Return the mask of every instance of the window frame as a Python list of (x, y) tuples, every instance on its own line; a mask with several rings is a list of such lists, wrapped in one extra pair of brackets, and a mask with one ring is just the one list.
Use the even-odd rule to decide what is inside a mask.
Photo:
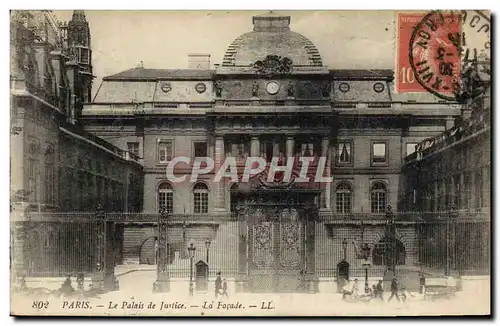
[(192, 154), (193, 158), (194, 158), (198, 157), (196, 154), (196, 144), (203, 143), (205, 144), (205, 148), (206, 150), (204, 155), (199, 157), (208, 157), (209, 155), (209, 149), (208, 142), (205, 140), (193, 140), (192, 143)]
[[(127, 151), (133, 154), (139, 158), (140, 157), (139, 153), (140, 149), (140, 145), (138, 141), (134, 141), (130, 142), (127, 142)], [(133, 144), (137, 145), (137, 151), (136, 153), (131, 151), (130, 150), (130, 146), (128, 145)]]
[[(160, 202), (160, 198), (161, 194), (165, 194), (165, 201), (166, 213), (173, 213), (174, 209), (174, 189), (172, 185), (169, 182), (165, 181), (161, 181), (157, 186), (156, 192), (157, 194), (157, 199), (156, 203), (157, 207), (157, 211), (160, 212), (161, 207)], [(167, 200), (168, 195), (170, 195), (171, 199), (171, 205), (170, 210), (168, 209)], [(163, 189), (162, 187), (163, 185), (167, 186)]]
[[(336, 214), (345, 215), (349, 215), (353, 213), (353, 203), (354, 193), (352, 184), (346, 181), (343, 180), (338, 182), (335, 188), (335, 210)], [(342, 211), (339, 211), (339, 207), (338, 202), (339, 204), (339, 199), (338, 194), (340, 193), (344, 194), (348, 193), (349, 195), (349, 203), (348, 212), (344, 211), (345, 205), (345, 199), (343, 195), (342, 197)], [(345, 190), (341, 192), (339, 192), (339, 188), (343, 186), (347, 186), (349, 190), (347, 191)]]
[[(340, 140), (335, 144), (334, 148), (335, 150), (334, 155), (335, 165), (338, 166), (352, 166), (353, 164), (354, 144), (353, 140)], [(340, 162), (339, 159), (340, 159), (339, 150), (341, 144), (349, 144), (350, 148), (350, 153), (349, 162)]]
[[(389, 157), (388, 152), (389, 154), (388, 147), (388, 141), (386, 140), (373, 140), (371, 141), (370, 152), (370, 158), (371, 166), (388, 166), (389, 162)], [(374, 146), (377, 144), (384, 144), (385, 148), (385, 161), (383, 162), (374, 162)]]
[[(201, 182), (197, 182), (193, 187), (192, 189), (193, 199), (193, 213), (196, 214), (208, 214), (209, 210), (209, 192), (210, 192), (209, 188), (205, 183)], [(202, 186), (205, 188), (201, 189), (197, 189), (198, 186)], [(200, 200), (199, 204), (197, 204), (197, 200)]]
[[(370, 210), (371, 214), (385, 214), (387, 210), (388, 202), (389, 195), (388, 186), (385, 181), (376, 180), (371, 183), (369, 192), (370, 198)], [(377, 208), (375, 212), (374, 209), (374, 203), (373, 199), (374, 189), (375, 185), (379, 185), (378, 184), (382, 185), (384, 188), (384, 204), (385, 205), (381, 206), (379, 202), (380, 200), (380, 196), (377, 197), (377, 205), (376, 203)], [(380, 206), (384, 208), (380, 211)], [(382, 193), (382, 191), (377, 191), (378, 193)]]
[[(418, 144), (418, 142), (406, 142), (406, 144), (405, 157), (406, 157), (416, 152), (416, 147)], [(408, 145), (409, 145), (412, 144), (414, 145), (414, 151), (410, 154), (408, 154)]]
[[(173, 139), (158, 139), (156, 146), (156, 160), (157, 164), (167, 164), (174, 158), (175, 154), (175, 143)], [(160, 148), (162, 143), (171, 143), (172, 147), (172, 151), (170, 159), (168, 159), (168, 155), (166, 155), (166, 161), (161, 161), (160, 158)]]

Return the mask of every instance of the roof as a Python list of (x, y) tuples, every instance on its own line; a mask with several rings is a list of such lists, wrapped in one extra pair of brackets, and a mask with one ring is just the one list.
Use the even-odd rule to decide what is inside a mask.
[(223, 67), (240, 66), (249, 66), (260, 60), (264, 60), (269, 55), (274, 55), (291, 59), (294, 66), (323, 66), (319, 52), (312, 42), (306, 37), (298, 33), (291, 31), (289, 27), (290, 21), (290, 16), (284, 16), (270, 14), (253, 17), (254, 30), (241, 35), (232, 42), (228, 47), (224, 56), (222, 64)]
[(333, 69), (329, 71), (334, 79), (393, 79), (393, 69)]
[(118, 81), (131, 80), (147, 80), (170, 79), (175, 79), (182, 80), (187, 79), (191, 80), (196, 79), (201, 79), (205, 80), (211, 78), (215, 71), (216, 70), (208, 70), (186, 69), (150, 69), (139, 67), (137, 67), (112, 75), (104, 77), (103, 80), (114, 80)]

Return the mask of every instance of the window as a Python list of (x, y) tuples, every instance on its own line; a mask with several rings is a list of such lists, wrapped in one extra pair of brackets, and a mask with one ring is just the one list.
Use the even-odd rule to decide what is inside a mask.
[(387, 162), (386, 143), (384, 142), (376, 142), (372, 143), (372, 163), (377, 164), (382, 164)]
[(77, 50), (77, 59), (79, 63), (88, 64), (89, 64), (90, 52), (90, 51), (88, 48), (84, 47), (78, 47)]
[(406, 156), (408, 156), (415, 152), (416, 150), (417, 143), (407, 143), (406, 146)]
[(374, 213), (384, 213), (386, 210), (386, 185), (380, 182), (375, 182), (377, 183), (374, 183), (371, 189), (371, 212)]
[(137, 142), (128, 142), (127, 144), (127, 148), (128, 152), (132, 153), (133, 154), (138, 157), (139, 157), (139, 143)]
[(194, 213), (208, 213), (208, 188), (205, 184), (199, 183), (197, 184), (196, 184), (193, 191), (194, 191)]
[(159, 185), (158, 190), (158, 212), (161, 212), (161, 210), (164, 206), (166, 214), (167, 213), (172, 213), (173, 211), (173, 189), (171, 185), (165, 182)]
[(194, 157), (206, 157), (207, 155), (207, 143), (205, 142), (195, 142), (194, 145)]
[(158, 147), (158, 161), (161, 163), (167, 163), (172, 160), (173, 154), (173, 142), (171, 141), (160, 141)]
[(45, 157), (45, 178), (44, 182), (45, 190), (45, 200), (47, 204), (54, 204), (54, 180), (55, 176), (54, 165), (54, 153), (53, 148), (49, 146), (46, 150)]
[(337, 146), (337, 163), (340, 164), (348, 164), (352, 163), (352, 147), (351, 142), (339, 142)]
[(336, 212), (340, 214), (350, 214), (352, 211), (352, 193), (351, 186), (346, 183), (342, 183), (337, 187), (336, 192)]

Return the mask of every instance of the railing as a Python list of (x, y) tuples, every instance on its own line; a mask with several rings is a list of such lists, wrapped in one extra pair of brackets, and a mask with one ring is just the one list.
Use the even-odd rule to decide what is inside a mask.
[[(83, 220), (94, 220), (101, 219), (116, 222), (148, 222), (156, 223), (161, 215), (157, 213), (127, 212), (95, 213), (97, 212), (29, 212), (25, 214), (25, 220), (30, 221), (56, 221), (69, 222)], [(453, 212), (420, 212), (394, 213), (394, 221), (447, 221), (451, 218), (461, 220), (473, 220), (488, 221), (490, 217), (490, 213), (469, 211), (457, 211)], [(180, 213), (170, 213), (165, 215), (165, 220), (169, 223), (177, 223), (181, 222), (192, 223), (200, 223), (234, 221), (242, 219), (236, 212), (228, 212), (219, 214), (213, 213), (186, 214)], [(385, 224), (387, 217), (385, 213), (362, 213), (342, 214), (328, 213), (319, 211), (318, 216), (318, 221), (335, 221), (339, 223), (348, 222), (358, 222), (377, 221)]]
[[(22, 222), (24, 227), (16, 229), (14, 249), (24, 251), (16, 259), (21, 261), (28, 276), (61, 276), (74, 271), (92, 272), (96, 262), (99, 242), (98, 235), (99, 219), (118, 222), (137, 221), (157, 222), (159, 214), (129, 213), (91, 213), (74, 212), (70, 213), (29, 213), (30, 220)], [(462, 275), (489, 274), (491, 242), (491, 223), (487, 220), (470, 219), (442, 220), (438, 217), (447, 215), (432, 215), (434, 219), (423, 219), (407, 224), (398, 222), (402, 215), (395, 213), (398, 242), (399, 253), (396, 268), (398, 275), (416, 275), (420, 272), (431, 274), (444, 274), (450, 270), (458, 270)], [(173, 277), (188, 277), (189, 265), (185, 250), (191, 241), (197, 247), (195, 261), (206, 259), (205, 241), (209, 237), (212, 241), (209, 251), (209, 263), (212, 278), (215, 271), (221, 270), (225, 276), (232, 277), (236, 275), (239, 252), (241, 225), (236, 221), (217, 221), (221, 215), (211, 214), (169, 214), (167, 232), (171, 245), (169, 253), (169, 271)], [(372, 267), (368, 270), (369, 276), (382, 276), (387, 264), (387, 242), (379, 237), (385, 230), (383, 225), (373, 226), (360, 223), (353, 227), (352, 221), (359, 222), (371, 214), (349, 215), (358, 219), (343, 219), (331, 224), (316, 222), (314, 228), (314, 256), (317, 275), (321, 277), (336, 277), (336, 267), (345, 255), (350, 265), (350, 276), (363, 277), (363, 260), (358, 257), (355, 247), (367, 243), (371, 248)], [(150, 237), (147, 244), (138, 242), (134, 257), (141, 257), (141, 262), (149, 261), (155, 263), (154, 238)], [(126, 242), (137, 241), (126, 237), (122, 227), (116, 246), (116, 260), (119, 265), (123, 258), (131, 253), (119, 252)], [(383, 224), (383, 215), (371, 215)], [(218, 228), (203, 224), (218, 223)], [(347, 245), (344, 252), (344, 238)], [(225, 214), (226, 219), (233, 214)], [(187, 228), (183, 229), (184, 221)]]
[(473, 137), (489, 129), (490, 121), (490, 110), (481, 110), (476, 112), (474, 116), (471, 118), (435, 137), (427, 139), (418, 144), (416, 151), (405, 158), (405, 162), (409, 162), (416, 159), (422, 159), (431, 154), (465, 139)]
[(295, 106), (293, 105), (302, 106), (330, 106), (330, 99), (297, 99), (275, 100), (259, 99), (243, 100), (219, 99), (218, 102), (222, 102), (224, 106), (250, 106), (256, 102), (262, 106), (281, 106), (288, 105)]

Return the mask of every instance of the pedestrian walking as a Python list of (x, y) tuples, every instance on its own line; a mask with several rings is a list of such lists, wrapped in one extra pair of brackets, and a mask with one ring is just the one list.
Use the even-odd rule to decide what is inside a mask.
[(222, 296), (226, 296), (224, 297), (228, 298), (227, 287), (227, 280), (224, 278), (222, 286)]
[(391, 294), (388, 300), (389, 303), (394, 296), (395, 296), (398, 302), (400, 302), (400, 299), (398, 293), (398, 283), (396, 278), (393, 278), (391, 282)]
[(217, 272), (217, 277), (215, 281), (215, 297), (217, 298), (220, 293), (220, 291), (222, 287), (221, 271)]
[(77, 281), (77, 288), (79, 291), (83, 291), (84, 289), (84, 273), (81, 272), (77, 274), (76, 283)]
[(68, 274), (66, 279), (62, 285), (60, 289), (60, 292), (66, 294), (74, 292), (74, 288), (72, 287), (71, 274)]
[(353, 287), (351, 292), (352, 294), (352, 296), (357, 297), (359, 296), (359, 285), (357, 277), (354, 281)]
[(384, 300), (383, 295), (384, 292), (382, 280), (379, 280), (376, 286), (376, 291), (378, 299), (379, 297), (382, 301)]

